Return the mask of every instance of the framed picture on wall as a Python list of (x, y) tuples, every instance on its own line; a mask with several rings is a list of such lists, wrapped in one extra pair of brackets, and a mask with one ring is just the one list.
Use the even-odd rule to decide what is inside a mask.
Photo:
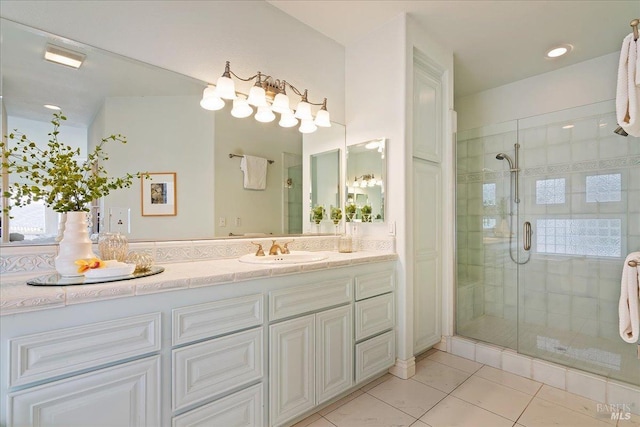
[(173, 216), (177, 215), (177, 197), (176, 172), (162, 172), (160, 173), (148, 173), (148, 176), (141, 176), (142, 189), (141, 194), (141, 208), (142, 216)]

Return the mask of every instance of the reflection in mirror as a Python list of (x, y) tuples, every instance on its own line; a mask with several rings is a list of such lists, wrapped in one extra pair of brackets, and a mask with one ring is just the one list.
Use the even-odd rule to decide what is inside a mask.
[(322, 220), (331, 220), (332, 212), (336, 213), (335, 209), (341, 209), (340, 199), (340, 150), (333, 150), (328, 152), (311, 155), (310, 164), (311, 162), (311, 216), (310, 220), (316, 224), (320, 224)]
[(386, 180), (385, 139), (383, 138), (347, 146), (347, 192), (345, 210), (346, 221), (365, 222), (383, 222), (385, 217), (385, 196)]
[[(47, 144), (52, 111), (44, 109), (43, 104), (59, 104), (68, 120), (60, 132), (60, 141), (78, 147), (84, 155), (102, 137), (112, 134), (121, 134), (127, 137), (127, 145), (112, 144), (105, 147), (110, 159), (104, 165), (110, 176), (120, 176), (127, 172), (143, 171), (159, 173), (176, 172), (176, 196), (177, 216), (141, 216), (141, 184), (114, 192), (99, 202), (94, 211), (94, 231), (110, 231), (108, 213), (128, 211), (129, 240), (207, 239), (252, 233), (284, 234), (303, 232), (303, 181), (307, 179), (302, 168), (302, 135), (295, 129), (280, 128), (275, 122), (265, 124), (232, 117), (228, 108), (215, 112), (202, 109), (199, 104), (205, 82), (127, 58), (2, 19), (0, 23), (2, 58), (0, 76), (2, 80), (2, 136), (10, 129), (18, 129), (39, 143)], [(53, 243), (57, 233), (58, 215), (35, 203), (26, 211), (11, 210), (12, 219), (3, 216), (3, 243), (7, 243), (11, 232), (35, 244)], [(244, 189), (240, 158), (230, 158), (229, 154), (259, 156), (275, 162), (267, 166), (267, 186), (264, 191)], [(77, 70), (42, 60), (47, 43), (85, 54), (85, 63)], [(316, 141), (333, 134), (340, 124), (321, 129), (313, 135)]]

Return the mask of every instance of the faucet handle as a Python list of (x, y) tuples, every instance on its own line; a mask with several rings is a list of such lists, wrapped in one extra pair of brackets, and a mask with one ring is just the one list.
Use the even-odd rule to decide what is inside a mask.
[(290, 251), (288, 247), (288, 244), (292, 243), (295, 241), (290, 241), (285, 243), (284, 242), (282, 249), (282, 253), (285, 254), (290, 254)]
[(256, 252), (255, 256), (265, 256), (265, 254), (262, 247), (262, 244), (254, 242), (250, 242), (253, 244), (258, 246), (258, 248)]

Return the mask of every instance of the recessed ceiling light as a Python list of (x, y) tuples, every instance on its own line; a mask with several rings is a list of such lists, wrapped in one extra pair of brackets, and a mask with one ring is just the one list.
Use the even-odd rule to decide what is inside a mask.
[(562, 127), (564, 129), (570, 129), (574, 127), (574, 125), (573, 124), (569, 124)]
[(48, 109), (55, 110), (61, 110), (61, 108), (59, 106), (50, 104), (45, 104), (44, 107)]
[(556, 58), (564, 55), (568, 53), (572, 50), (572, 45), (568, 44), (564, 44), (553, 48), (548, 51), (547, 50), (546, 57), (549, 58)]
[(67, 66), (77, 69), (81, 66), (86, 56), (84, 54), (76, 52), (56, 46), (48, 44), (45, 52), (44, 58), (48, 61)]

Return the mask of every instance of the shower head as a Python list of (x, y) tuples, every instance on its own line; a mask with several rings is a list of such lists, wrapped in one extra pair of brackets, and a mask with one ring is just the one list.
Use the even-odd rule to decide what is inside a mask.
[(515, 166), (511, 157), (504, 153), (499, 153), (496, 155), (496, 159), (500, 160), (504, 160), (506, 159), (508, 163), (511, 170), (515, 169)]

